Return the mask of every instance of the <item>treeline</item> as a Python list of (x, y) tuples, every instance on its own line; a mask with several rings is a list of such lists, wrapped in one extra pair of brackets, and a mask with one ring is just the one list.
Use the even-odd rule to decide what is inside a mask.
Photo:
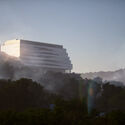
[(29, 125), (58, 125), (62, 125), (66, 124), (73, 125), (84, 125), (82, 124), (89, 125), (87, 124), (94, 125), (99, 125), (97, 124), (105, 125), (109, 125), (113, 124), (116, 125), (125, 124), (125, 86), (116, 86), (109, 83), (104, 84), (100, 78), (97, 78), (93, 80), (86, 79), (82, 79), (79, 75), (75, 74), (50, 73), (40, 79), (42, 84), (35, 82), (30, 79), (23, 78), (19, 80), (0, 80), (0, 125)]

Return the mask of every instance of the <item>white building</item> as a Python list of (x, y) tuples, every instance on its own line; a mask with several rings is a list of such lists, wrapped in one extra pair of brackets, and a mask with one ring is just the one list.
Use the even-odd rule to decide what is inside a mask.
[(70, 59), (67, 54), (66, 49), (64, 49), (62, 45), (51, 44), (47, 43), (36, 42), (27, 40), (23, 40), (18, 39), (14, 40), (11, 40), (4, 42), (5, 43), (1, 45), (1, 51), (6, 53), (7, 54), (11, 56), (17, 57), (24, 65), (35, 67), (40, 67), (45, 70), (48, 71), (48, 70), (53, 71), (65, 72), (68, 71), (70, 72), (72, 68), (72, 65)]

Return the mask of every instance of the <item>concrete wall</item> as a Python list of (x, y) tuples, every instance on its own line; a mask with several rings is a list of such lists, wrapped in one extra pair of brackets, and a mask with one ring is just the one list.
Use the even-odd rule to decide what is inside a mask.
[(63, 48), (63, 46), (54, 44), (50, 44), (46, 43), (36, 42), (25, 40), (11, 40), (7, 41), (2, 45), (1, 50), (9, 55), (14, 56), (19, 58), (24, 65), (31, 66), (41, 67), (48, 70), (49, 69), (51, 70), (49, 71), (56, 70), (54, 71), (59, 71), (63, 72), (68, 70), (71, 71), (72, 67), (72, 65), (70, 59), (67, 54), (66, 49)]

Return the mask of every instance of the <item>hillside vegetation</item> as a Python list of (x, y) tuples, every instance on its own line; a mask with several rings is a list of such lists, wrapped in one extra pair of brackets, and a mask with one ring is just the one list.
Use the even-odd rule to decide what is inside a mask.
[[(62, 125), (66, 124), (73, 125), (100, 125), (121, 125), (125, 124), (125, 86), (117, 86), (109, 84), (110, 83), (103, 84), (102, 81), (97, 80), (81, 79), (77, 74), (70, 74), (54, 73), (52, 74), (45, 74), (50, 77), (43, 77), (45, 78), (40, 80), (45, 83), (43, 85), (33, 81), (30, 79), (23, 78), (19, 80), (7, 80), (1, 79), (0, 82), (0, 125), (11, 125), (9, 124), (16, 125)], [(52, 81), (53, 78), (56, 81)], [(46, 81), (46, 86), (45, 84)]]

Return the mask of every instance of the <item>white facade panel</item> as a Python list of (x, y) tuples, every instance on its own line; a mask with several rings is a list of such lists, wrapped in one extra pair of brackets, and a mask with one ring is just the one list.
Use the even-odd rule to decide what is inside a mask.
[(6, 41), (2, 46), (1, 44), (1, 51), (6, 53), (7, 54), (11, 56), (18, 57), (20, 56), (20, 40), (15, 40), (17, 41), (13, 40), (8, 40), (10, 41)]

